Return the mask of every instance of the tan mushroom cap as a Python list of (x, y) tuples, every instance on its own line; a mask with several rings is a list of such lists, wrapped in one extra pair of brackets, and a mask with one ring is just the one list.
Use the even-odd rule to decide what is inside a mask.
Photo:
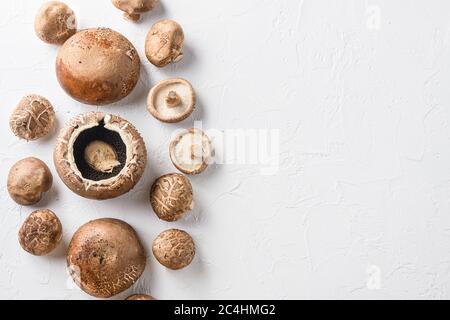
[(69, 39), (59, 50), (56, 62), (56, 71), (59, 82), (63, 89), (72, 97), (80, 102), (92, 105), (104, 105), (116, 102), (124, 98), (131, 93), (138, 81), (140, 74), (140, 60), (136, 49), (124, 36), (117, 32), (107, 28), (96, 28), (94, 29), (87, 29), (79, 32)]
[(150, 202), (154, 211), (159, 218), (165, 221), (171, 222), (176, 221), (183, 217), (187, 212), (193, 209), (194, 205), (192, 186), (188, 178), (183, 175), (174, 173), (163, 176), (157, 179), (152, 186), (150, 194)]
[(195, 109), (196, 99), (196, 94), (191, 84), (186, 80), (179, 78), (174, 78), (162, 81), (156, 85), (150, 90), (147, 101), (148, 110), (152, 116), (161, 121), (167, 123), (174, 123), (179, 122), (189, 117)]
[(157, 22), (152, 26), (147, 35), (145, 43), (145, 50), (147, 58), (152, 64), (158, 67), (164, 67), (171, 63), (180, 61), (183, 56), (184, 34), (182, 27), (177, 22), (168, 19), (164, 19)]
[(34, 94), (29, 94), (22, 98), (11, 114), (9, 123), (12, 131), (16, 136), (27, 141), (39, 139), (49, 134), (55, 125), (55, 112), (50, 102), (44, 97)]
[[(58, 174), (67, 187), (80, 196), (87, 198), (101, 200), (114, 198), (124, 194), (131, 190), (138, 182), (142, 176), (146, 166), (147, 160), (147, 152), (144, 141), (139, 133), (131, 123), (118, 116), (112, 115), (108, 115), (98, 112), (91, 112), (74, 117), (61, 131), (54, 152), (54, 161)], [(76, 163), (75, 144), (79, 136), (87, 130), (101, 126), (102, 125), (109, 132), (119, 135), (121, 140), (126, 147), (126, 153), (124, 156), (123, 168), (116, 174), (104, 179), (94, 180), (83, 177), (82, 173)]]
[(194, 175), (203, 172), (208, 166), (213, 154), (213, 149), (211, 141), (207, 135), (201, 130), (194, 127), (179, 134), (171, 143), (169, 147), (169, 153), (172, 162), (177, 169), (186, 174)]
[(42, 198), (45, 192), (49, 191), (53, 182), (53, 177), (47, 165), (39, 159), (32, 157), (19, 160), (10, 170), (8, 175), (7, 186), (8, 191), (12, 199), (18, 204), (26, 206), (37, 204)]
[(133, 300), (137, 301), (142, 300), (142, 301), (147, 300), (156, 300), (155, 298), (149, 295), (143, 294), (135, 294), (126, 298), (125, 300)]
[(43, 4), (36, 15), (34, 24), (36, 35), (43, 41), (50, 44), (62, 44), (77, 32), (77, 21), (74, 12), (64, 3), (57, 1), (51, 1)]
[(189, 265), (192, 261), (195, 255), (195, 245), (191, 236), (186, 231), (175, 229), (170, 229), (161, 233), (153, 242), (152, 250), (155, 257), (162, 265), (170, 269), (175, 270), (181, 269)]
[(146, 263), (146, 258), (144, 249), (134, 229), (128, 224), (122, 220), (104, 218), (92, 221), (79, 228), (74, 235), (69, 245), (67, 256), (67, 264), (70, 274), (77, 285), (87, 293), (93, 296), (101, 298), (109, 298), (129, 288), (134, 284), (144, 271)]
[(139, 20), (141, 15), (142, 14), (147, 12), (153, 10), (159, 1), (157, 0), (112, 0), (113, 5), (120, 10), (125, 12), (124, 16), (127, 20), (134, 21), (134, 22)]
[(59, 244), (62, 238), (62, 226), (59, 219), (52, 211), (46, 209), (44, 210), (39, 210), (32, 212), (22, 225), (19, 232), (18, 236), (20, 244), (23, 249), (31, 254), (38, 256), (46, 255), (53, 251)]

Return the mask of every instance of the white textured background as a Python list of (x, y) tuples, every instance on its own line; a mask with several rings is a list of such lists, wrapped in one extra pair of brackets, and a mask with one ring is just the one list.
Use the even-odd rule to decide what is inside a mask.
[[(156, 12), (147, 15), (139, 25), (126, 22), (108, 0), (94, 1), (66, 1), (76, 12), (81, 28), (104, 26), (120, 31), (136, 45), (145, 66), (140, 83), (130, 97), (115, 105), (100, 109), (119, 114), (133, 122), (144, 136), (149, 152), (149, 167), (136, 189), (124, 197), (106, 202), (85, 200), (67, 191), (57, 176), (51, 159), (55, 135), (43, 141), (27, 143), (16, 139), (8, 128), (9, 113), (23, 95), (32, 92), (46, 96), (57, 109), (58, 127), (76, 114), (96, 109), (71, 100), (58, 85), (54, 72), (54, 62), (57, 48), (41, 43), (33, 32), (34, 16), (42, 1), (0, 0), (0, 180), (0, 299), (84, 299), (89, 297), (74, 287), (65, 270), (64, 250), (74, 231), (83, 223), (99, 217), (112, 217), (126, 220), (138, 231), (149, 253), (147, 270), (137, 285), (117, 298), (133, 293), (148, 292), (161, 299), (207, 298), (450, 298), (450, 3), (446, 0), (394, 0), (377, 1), (287, 0), (197, 1), (165, 0)], [(256, 165), (218, 165), (192, 179), (198, 208), (182, 222), (171, 224), (159, 221), (153, 213), (147, 199), (151, 183), (157, 176), (174, 170), (169, 160), (167, 149), (170, 136), (177, 125), (162, 125), (145, 111), (145, 97), (151, 85), (170, 76), (181, 76), (191, 80), (199, 95), (199, 110), (180, 126), (191, 127), (194, 120), (202, 120), (204, 128), (229, 129), (235, 128), (280, 129), (280, 169), (276, 175), (262, 176)], [(54, 188), (38, 206), (27, 208), (16, 205), (7, 195), (5, 183), (8, 171), (15, 161), (27, 156), (37, 156), (49, 164), (55, 177)], [(21, 251), (16, 235), (20, 224), (33, 209), (47, 207), (59, 214), (65, 231), (64, 244), (50, 257), (34, 257)], [(181, 63), (158, 71), (146, 61), (143, 50), (145, 36), (151, 24), (164, 17), (172, 18), (182, 23), (186, 36), (186, 56)], [(151, 241), (160, 231), (173, 226), (188, 230), (197, 242), (198, 254), (191, 267), (176, 272), (165, 270), (150, 254)]]

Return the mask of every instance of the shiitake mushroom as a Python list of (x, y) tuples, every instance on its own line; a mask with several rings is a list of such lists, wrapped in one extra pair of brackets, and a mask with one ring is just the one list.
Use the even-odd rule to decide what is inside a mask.
[(186, 213), (194, 208), (193, 191), (192, 185), (187, 177), (183, 175), (175, 173), (162, 176), (153, 183), (150, 194), (150, 202), (155, 213), (161, 219), (170, 222), (176, 221), (183, 217)]
[(23, 249), (31, 254), (38, 256), (43, 256), (52, 252), (59, 244), (62, 238), (62, 226), (57, 216), (51, 210), (45, 209), (35, 211), (29, 215), (20, 228), (18, 236), (20, 245)]
[(175, 229), (171, 229), (163, 232), (155, 239), (152, 246), (152, 250), (155, 257), (163, 266), (173, 270), (179, 270), (189, 265), (192, 261), (195, 255), (195, 245), (191, 236), (186, 231)]
[(55, 125), (55, 112), (51, 103), (45, 98), (39, 95), (33, 94), (28, 94), (22, 98), (11, 114), (9, 122), (12, 132), (19, 138), (29, 141), (39, 139), (49, 134)]

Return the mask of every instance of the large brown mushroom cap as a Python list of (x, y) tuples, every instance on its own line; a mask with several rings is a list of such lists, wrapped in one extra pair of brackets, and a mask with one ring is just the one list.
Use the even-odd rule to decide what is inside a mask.
[(191, 128), (191, 129), (181, 132), (171, 143), (169, 147), (169, 152), (171, 160), (175, 167), (183, 173), (193, 175), (202, 173), (208, 166), (213, 154), (213, 147), (210, 139), (202, 130), (195, 128)]
[(47, 255), (57, 247), (62, 238), (62, 226), (57, 216), (52, 211), (45, 209), (47, 210), (38, 210), (30, 214), (21, 227), (18, 236), (21, 247), (26, 251), (34, 255), (39, 256)]
[(56, 62), (56, 71), (59, 82), (65, 91), (76, 100), (91, 105), (103, 105), (116, 102), (129, 95), (136, 85), (140, 74), (140, 60), (136, 49), (124, 36), (117, 32), (107, 28), (97, 28), (95, 29), (87, 29), (79, 32), (69, 39), (59, 50)]
[(163, 232), (154, 240), (152, 250), (155, 257), (162, 265), (170, 269), (176, 270), (181, 269), (189, 265), (192, 261), (195, 255), (195, 246), (192, 237), (185, 231), (175, 229), (171, 229)]
[(75, 34), (77, 30), (77, 21), (74, 12), (64, 3), (57, 1), (50, 1), (42, 5), (35, 18), (35, 31), (37, 36), (43, 41), (50, 44), (62, 44), (69, 38)]
[(135, 294), (126, 298), (125, 300), (133, 300), (137, 301), (152, 300), (156, 300), (155, 298), (149, 295), (143, 294)]
[[(135, 127), (121, 117), (97, 112), (92, 112), (80, 115), (71, 120), (61, 132), (54, 153), (54, 161), (58, 174), (67, 187), (80, 196), (98, 200), (115, 198), (129, 191), (138, 183), (145, 169), (147, 161), (147, 153), (144, 141)], [(99, 167), (90, 164), (85, 152), (95, 140), (101, 140), (114, 149), (119, 165), (113, 164), (112, 170), (101, 170), (105, 164), (97, 163)], [(112, 161), (107, 156), (100, 154), (104, 160)]]
[(193, 209), (194, 205), (193, 196), (193, 191), (192, 186), (188, 178), (180, 174), (173, 173), (162, 176), (155, 181), (151, 189), (150, 196), (150, 201), (154, 211), (160, 219), (170, 222), (176, 221), (183, 217), (188, 211)]
[(196, 100), (196, 94), (191, 84), (186, 80), (179, 78), (174, 78), (162, 81), (156, 85), (150, 90), (147, 101), (148, 112), (157, 119), (163, 122), (170, 123), (174, 123), (182, 121), (191, 115), (195, 108)]
[(120, 10), (125, 12), (124, 16), (127, 20), (136, 21), (140, 20), (140, 15), (149, 11), (153, 10), (159, 1), (157, 0), (112, 0), (113, 5)]
[(27, 141), (36, 140), (45, 136), (54, 128), (55, 120), (55, 112), (50, 102), (45, 98), (41, 96), (33, 94), (30, 94), (23, 97), (12, 113), (9, 122), (12, 132), (18, 137)]
[(79, 228), (74, 235), (69, 245), (67, 256), (67, 263), (70, 274), (77, 285), (87, 293), (93, 296), (101, 298), (109, 298), (127, 289), (134, 284), (144, 271), (146, 263), (146, 259), (144, 249), (134, 229), (129, 225), (121, 220), (113, 219), (99, 219), (90, 222)]
[(173, 62), (177, 62), (182, 59), (183, 55), (184, 33), (182, 28), (176, 21), (165, 19), (154, 24), (147, 35), (145, 45), (146, 56), (151, 63), (158, 67), (163, 67)]
[(29, 157), (19, 161), (11, 168), (8, 176), (7, 185), (8, 191), (12, 199), (18, 204), (27, 206), (37, 204), (42, 198), (44, 193), (50, 190), (53, 182), (53, 177), (47, 165), (42, 161), (33, 157)]

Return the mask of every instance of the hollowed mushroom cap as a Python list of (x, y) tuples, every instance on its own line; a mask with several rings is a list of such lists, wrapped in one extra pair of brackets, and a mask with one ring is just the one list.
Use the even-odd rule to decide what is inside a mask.
[(120, 10), (125, 12), (124, 15), (125, 18), (132, 21), (137, 21), (140, 19), (140, 15), (149, 11), (153, 10), (159, 1), (157, 0), (112, 0), (113, 5)]
[(143, 294), (135, 294), (126, 298), (125, 300), (137, 300), (135, 301), (142, 300), (156, 300), (155, 298), (149, 295)]
[(174, 173), (163, 176), (157, 179), (152, 186), (150, 194), (150, 202), (155, 213), (161, 219), (170, 222), (176, 221), (183, 217), (188, 211), (193, 209), (194, 205), (192, 186), (188, 178), (183, 175)]
[(154, 240), (152, 250), (155, 257), (162, 265), (170, 269), (175, 270), (181, 269), (189, 265), (192, 261), (195, 255), (195, 245), (191, 236), (186, 231), (175, 229), (171, 229), (163, 232)]
[(94, 29), (87, 29), (79, 32), (69, 39), (59, 50), (56, 62), (56, 73), (60, 84), (69, 95), (80, 102), (92, 105), (104, 105), (116, 102), (130, 94), (136, 85), (140, 74), (140, 60), (136, 49), (124, 36), (117, 32), (107, 28), (96, 28)]
[(55, 120), (55, 112), (50, 102), (44, 97), (34, 94), (30, 94), (23, 97), (12, 113), (10, 119), (10, 127), (13, 133), (18, 137), (27, 141), (36, 140), (45, 136), (54, 128)]
[(92, 221), (79, 228), (74, 235), (69, 245), (67, 256), (67, 264), (70, 274), (77, 285), (87, 293), (93, 296), (103, 298), (109, 298), (129, 288), (134, 284), (144, 271), (146, 263), (146, 258), (144, 249), (134, 229), (128, 224), (121, 220), (104, 218)]
[(192, 175), (201, 173), (207, 168), (212, 157), (213, 149), (211, 141), (205, 133), (199, 129), (193, 128), (182, 132), (171, 142), (169, 149), (170, 158), (175, 167), (183, 173)]
[[(140, 179), (145, 169), (147, 161), (147, 152), (143, 139), (135, 128), (127, 121), (118, 116), (95, 112), (91, 112), (74, 117), (60, 133), (54, 153), (54, 162), (59, 176), (69, 189), (82, 197), (101, 200), (115, 198), (131, 190)], [(98, 140), (102, 141), (113, 148), (117, 155), (118, 164), (111, 170), (102, 171), (88, 163), (85, 152), (91, 143)]]
[(196, 94), (191, 84), (186, 80), (179, 78), (173, 78), (161, 82), (156, 85), (150, 90), (147, 101), (148, 110), (153, 117), (163, 122), (170, 123), (174, 123), (182, 121), (191, 115), (195, 108), (196, 100)]
[(23, 249), (31, 254), (38, 256), (47, 255), (57, 247), (62, 238), (62, 226), (59, 219), (52, 211), (46, 209), (44, 210), (38, 210), (31, 213), (22, 225), (19, 232), (18, 236), (20, 244)]
[(57, 1), (50, 1), (43, 4), (39, 10), (35, 18), (35, 31), (37, 36), (44, 42), (52, 44), (62, 44), (69, 38), (77, 32), (77, 21), (74, 12), (64, 3)]

